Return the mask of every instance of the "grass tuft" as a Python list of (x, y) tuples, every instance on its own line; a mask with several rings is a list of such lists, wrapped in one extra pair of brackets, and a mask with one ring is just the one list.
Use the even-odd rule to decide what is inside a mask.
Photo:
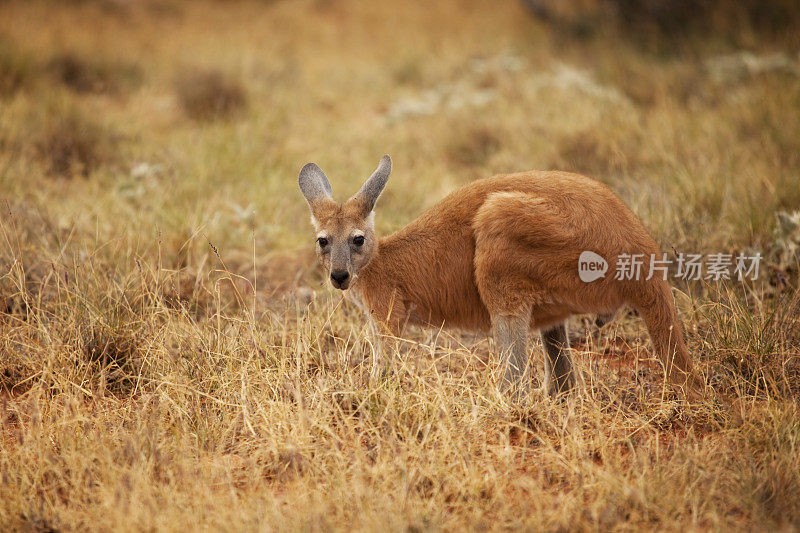
[(488, 163), (493, 154), (500, 150), (503, 140), (495, 131), (486, 127), (470, 127), (463, 131), (456, 132), (447, 149), (447, 156), (457, 167), (483, 167)]
[(32, 121), (33, 130), (28, 133), (37, 158), (45, 163), (45, 172), (51, 176), (68, 178), (78, 176), (87, 177), (98, 169), (118, 163), (119, 159), (118, 144), (120, 139), (118, 134), (94, 118), (89, 116), (83, 109), (67, 101), (54, 103), (44, 110), (39, 110)]
[(139, 357), (140, 341), (136, 332), (136, 326), (128, 323), (115, 324), (91, 323), (79, 329), (81, 335), (80, 344), (80, 349), (83, 355), (83, 362), (91, 366), (93, 377), (97, 380), (96, 385), (100, 391), (129, 392), (134, 384), (136, 375), (139, 371), (140, 355)]
[(243, 111), (247, 103), (247, 93), (242, 83), (236, 78), (216, 69), (194, 69), (183, 73), (176, 82), (176, 91), (179, 103), (186, 114), (191, 118), (197, 120), (210, 120), (230, 118)]
[(88, 60), (74, 53), (63, 53), (51, 58), (45, 66), (45, 70), (58, 82), (78, 93), (102, 93), (119, 94), (125, 89), (133, 89), (142, 83), (142, 73), (140, 68), (134, 65), (99, 61), (100, 60)]

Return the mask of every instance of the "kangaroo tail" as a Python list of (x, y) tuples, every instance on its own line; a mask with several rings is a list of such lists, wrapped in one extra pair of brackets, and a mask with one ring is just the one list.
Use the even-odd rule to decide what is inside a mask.
[(693, 397), (698, 396), (702, 386), (702, 381), (698, 378), (693, 369), (690, 355), (685, 345), (683, 327), (677, 313), (670, 286), (664, 280), (653, 278), (648, 283), (642, 292), (633, 304), (643, 317), (652, 341), (656, 354), (664, 366), (667, 377), (674, 387)]

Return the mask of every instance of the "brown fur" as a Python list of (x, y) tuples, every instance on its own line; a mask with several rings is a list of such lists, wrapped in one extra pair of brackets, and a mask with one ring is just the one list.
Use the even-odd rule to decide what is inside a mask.
[[(342, 235), (357, 230), (366, 234), (369, 242), (353, 274), (352, 290), (377, 323), (394, 335), (400, 335), (405, 324), (489, 331), (504, 338), (499, 347), (512, 353), (509, 365), (520, 365), (505, 375), (510, 380), (521, 379), (527, 368), (527, 333), (515, 333), (520, 320), (544, 332), (545, 346), (555, 359), (547, 361), (566, 376), (555, 376), (550, 392), (565, 390), (573, 384), (568, 351), (560, 362), (557, 355), (568, 347), (562, 324), (571, 314), (611, 313), (625, 303), (635, 307), (645, 319), (656, 352), (676, 386), (697, 385), (669, 285), (657, 275), (646, 281), (649, 255), (660, 251), (639, 220), (607, 186), (587, 177), (564, 172), (534, 171), (480, 179), (454, 192), (399, 231), (375, 241), (370, 216), (358, 195), (341, 205), (328, 198), (310, 204), (318, 230), (328, 235)], [(605, 277), (586, 284), (578, 276), (578, 257), (584, 249), (596, 252), (610, 263)], [(646, 255), (640, 280), (615, 280), (616, 257), (623, 253)]]

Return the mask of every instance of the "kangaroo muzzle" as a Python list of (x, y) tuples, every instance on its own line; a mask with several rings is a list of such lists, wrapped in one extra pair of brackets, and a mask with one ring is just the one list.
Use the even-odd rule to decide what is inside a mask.
[(334, 287), (342, 290), (346, 290), (349, 286), (350, 280), (350, 273), (346, 270), (332, 270), (330, 275), (331, 281)]

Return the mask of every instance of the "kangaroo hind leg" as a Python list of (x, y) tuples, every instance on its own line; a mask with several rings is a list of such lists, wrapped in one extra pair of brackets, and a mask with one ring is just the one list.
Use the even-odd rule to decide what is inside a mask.
[(563, 323), (540, 331), (545, 354), (545, 390), (552, 397), (569, 391), (574, 387), (575, 381), (573, 373), (571, 353), (566, 325)]
[(509, 389), (512, 394), (518, 397), (525, 397), (529, 395), (530, 389), (530, 360), (528, 352), (530, 309), (525, 307), (513, 314), (503, 313), (497, 313), (492, 316), (492, 322), (493, 334), (498, 352), (504, 368), (503, 379), (503, 386)]

